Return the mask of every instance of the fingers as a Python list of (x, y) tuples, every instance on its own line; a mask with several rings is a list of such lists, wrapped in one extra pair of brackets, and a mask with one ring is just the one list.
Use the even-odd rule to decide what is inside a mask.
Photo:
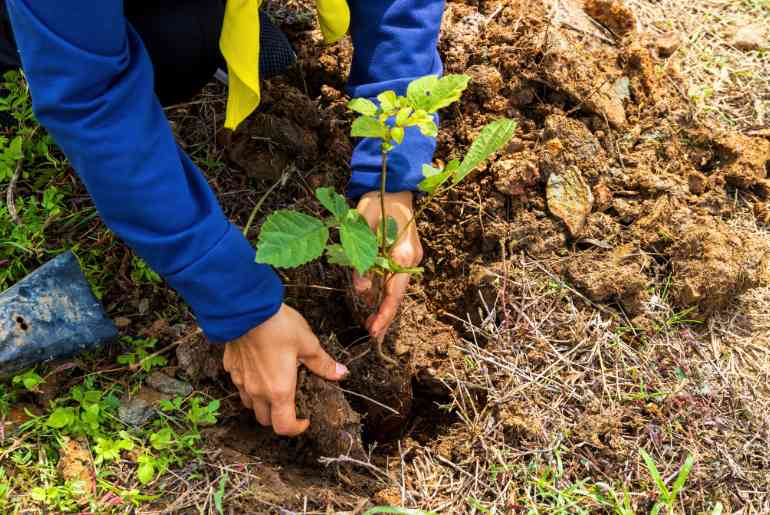
[(411, 277), (407, 274), (396, 274), (389, 279), (386, 285), (385, 296), (381, 304), (377, 313), (367, 321), (367, 328), (373, 337), (380, 340), (384, 337), (388, 329), (395, 317), (401, 301), (407, 290), (409, 283)]
[(292, 390), (291, 394), (281, 395), (274, 398), (270, 408), (270, 415), (273, 429), (276, 434), (291, 437), (296, 436), (302, 433), (308, 428), (310, 424), (309, 420), (298, 420), (296, 416), (296, 411), (294, 397), (294, 393)]
[(328, 380), (339, 381), (347, 375), (348, 371), (347, 367), (335, 361), (329, 354), (324, 351), (315, 335), (311, 333), (303, 342), (298, 355), (301, 363), (302, 363), (315, 374)]
[(271, 426), (271, 411), (269, 405), (263, 400), (254, 400), (252, 407), (256, 418), (260, 425), (267, 427)]

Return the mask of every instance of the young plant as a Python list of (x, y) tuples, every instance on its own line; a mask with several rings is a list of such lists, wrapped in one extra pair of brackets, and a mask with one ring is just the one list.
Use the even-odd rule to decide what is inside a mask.
[[(399, 227), (393, 217), (383, 216), (377, 231), (372, 230), (361, 214), (349, 205), (344, 197), (329, 187), (318, 188), (314, 194), (331, 216), (321, 219), (297, 211), (284, 209), (272, 213), (262, 226), (257, 245), (256, 261), (281, 268), (295, 268), (318, 258), (325, 254), (329, 263), (351, 268), (360, 274), (372, 274), (382, 282), (395, 273), (420, 274), (422, 268), (403, 268), (391, 258), (391, 250), (434, 197), (443, 194), (455, 187), (490, 156), (502, 148), (512, 137), (516, 128), (515, 121), (503, 119), (485, 126), (463, 160), (452, 160), (443, 168), (436, 168), (426, 163), (423, 167), (424, 179), (418, 187), (427, 197), (412, 219), (403, 227)], [(354, 98), (347, 106), (359, 115), (352, 124), (351, 136), (380, 140), (381, 160), (381, 174), (380, 189), (381, 213), (385, 213), (384, 197), (387, 182), (389, 154), (404, 141), (407, 129), (416, 128), (426, 137), (435, 138), (438, 133), (435, 113), (459, 100), (471, 79), (464, 75), (449, 75), (444, 77), (428, 76), (416, 80), (408, 85), (406, 96), (400, 96), (394, 91), (386, 91), (377, 96), (377, 103), (365, 98)], [(331, 229), (338, 231), (339, 243), (331, 241)]]
[(640, 453), (650, 474), (654, 481), (658, 490), (658, 499), (651, 511), (651, 515), (657, 515), (665, 507), (670, 514), (675, 513), (674, 505), (687, 480), (689, 474), (694, 464), (694, 458), (690, 453), (677, 474), (670, 491), (658, 470), (658, 469), (653, 459), (644, 449), (640, 449)]

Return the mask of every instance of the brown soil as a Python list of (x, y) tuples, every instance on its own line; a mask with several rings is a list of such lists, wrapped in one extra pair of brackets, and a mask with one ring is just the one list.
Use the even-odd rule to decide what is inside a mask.
[[(578, 293), (578, 303), (597, 306), (616, 324), (631, 322), (637, 337), (657, 327), (652, 300), (662, 298), (691, 318), (703, 319), (725, 311), (745, 291), (768, 283), (770, 251), (755, 234), (728, 224), (740, 206), (753, 206), (758, 215), (768, 211), (770, 140), (740, 135), (695, 123), (674, 67), (659, 68), (654, 45), (639, 37), (632, 13), (616, 0), (588, 0), (585, 11), (571, 1), (554, 10), (540, 0), (449, 1), (440, 46), (448, 73), (468, 73), (473, 81), (460, 107), (443, 113), (437, 160), (460, 157), (484, 124), (505, 115), (519, 122), (515, 140), (466, 184), (427, 207), (419, 228), (425, 250), (425, 275), (414, 288), (383, 348), (401, 364), (395, 368), (379, 359), (343, 299), (349, 283), (345, 274), (319, 262), (286, 273), (287, 301), (299, 308), (320, 335), (336, 337), (330, 352), (349, 365), (352, 374), (342, 385), (349, 393), (304, 373), (298, 403), (313, 423), (307, 440), (289, 442), (260, 432), (256, 445), (251, 429), (212, 435), (217, 443), (278, 467), (297, 458), (344, 458), (334, 463), (366, 462), (369, 468), (387, 470), (391, 459), (406, 459), (408, 442), (418, 440), (437, 455), (450, 458), (475, 453), (466, 441), (449, 448), (446, 440), (426, 438), (452, 426), (451, 416), (442, 427), (425, 428), (426, 406), (457, 403), (458, 384), (478, 410), (485, 410), (484, 385), (471, 383), (466, 355), (460, 350), (470, 342), (506, 356), (514, 351), (491, 347), (501, 340), (476, 343), (478, 334), (492, 334), (527, 319), (527, 312), (514, 307), (517, 292), (506, 289), (511, 255), (545, 262), (544, 272)], [(273, 180), (294, 165), (298, 175), (265, 202), (261, 216), (278, 206), (323, 212), (310, 193), (318, 185), (344, 186), (350, 151), (343, 87), (352, 50), (348, 40), (327, 48), (303, 7), (284, 7), (273, 12), (297, 47), (300, 65), (288, 77), (267, 83), (265, 107), (232, 140), (230, 159), (259, 178)], [(615, 471), (630, 451), (624, 436), (645, 431), (638, 404), (609, 413), (588, 405), (581, 408), (582, 425), (569, 438), (582, 438), (598, 450), (602, 470)], [(510, 403), (490, 406), (509, 445), (544, 446), (546, 428), (530, 408)], [(340, 504), (318, 495), (311, 498), (313, 506), (352, 509), (348, 476), (339, 470), (329, 485)], [(302, 508), (295, 501), (306, 486), (281, 480), (282, 507)], [(360, 482), (353, 491), (392, 500), (394, 491)], [(543, 361), (548, 347), (536, 338), (528, 357), (533, 366)], [(381, 444), (369, 455), (367, 444)]]

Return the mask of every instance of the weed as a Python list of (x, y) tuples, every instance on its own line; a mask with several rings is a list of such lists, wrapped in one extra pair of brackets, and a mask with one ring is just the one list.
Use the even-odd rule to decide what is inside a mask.
[(688, 455), (684, 463), (677, 474), (670, 491), (658, 470), (653, 458), (643, 449), (640, 449), (640, 453), (650, 474), (655, 482), (659, 494), (658, 499), (651, 511), (651, 515), (657, 515), (665, 507), (670, 514), (675, 513), (674, 506), (678, 496), (681, 491), (694, 464), (694, 460), (692, 455)]
[(149, 372), (154, 368), (165, 366), (167, 362), (166, 358), (162, 356), (155, 356), (150, 353), (157, 343), (157, 339), (153, 338), (141, 339), (143, 338), (132, 338), (127, 336), (120, 338), (122, 342), (132, 347), (131, 351), (121, 355), (117, 359), (118, 363), (124, 365), (135, 365), (145, 372)]

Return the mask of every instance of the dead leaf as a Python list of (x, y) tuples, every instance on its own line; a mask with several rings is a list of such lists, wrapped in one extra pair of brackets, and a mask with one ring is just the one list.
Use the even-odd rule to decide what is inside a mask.
[(82, 502), (87, 502), (87, 495), (92, 495), (95, 491), (95, 474), (91, 454), (87, 448), (83, 444), (76, 440), (64, 436), (60, 452), (61, 456), (58, 465), (59, 472), (65, 481), (82, 481), (86, 494), (79, 500)]
[(590, 188), (576, 167), (570, 167), (562, 174), (553, 173), (549, 176), (547, 187), (547, 197), (548, 207), (552, 214), (561, 219), (567, 226), (571, 235), (575, 237), (584, 226), (587, 216), (591, 213), (594, 201), (593, 195)]

